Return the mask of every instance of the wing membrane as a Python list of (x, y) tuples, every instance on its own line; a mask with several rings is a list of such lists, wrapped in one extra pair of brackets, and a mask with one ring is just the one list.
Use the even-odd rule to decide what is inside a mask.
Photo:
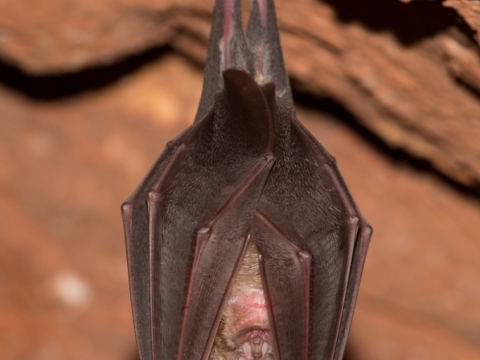
[(252, 0), (246, 37), (243, 33), (240, 0), (216, 0), (202, 95), (194, 125), (171, 142), (138, 187), (122, 206), (135, 330), (141, 360), (193, 360), (208, 359), (223, 309), (242, 260), (250, 234), (259, 251), (262, 282), (267, 301), (275, 360), (342, 359), (371, 230), (348, 191), (334, 159), (297, 120), (283, 61), (273, 0)]

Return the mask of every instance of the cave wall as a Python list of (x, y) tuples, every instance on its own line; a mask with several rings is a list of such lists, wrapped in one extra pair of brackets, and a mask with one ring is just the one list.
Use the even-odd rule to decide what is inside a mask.
[[(122, 231), (119, 208), (147, 171), (165, 144), (193, 121), (199, 97), (213, 1), (173, 0), (105, 0), (101, 1), (41, 0), (35, 1), (0, 1), (0, 268), (0, 358), (8, 360), (27, 359), (135, 359), (135, 352)], [(358, 1), (336, 0), (276, 0), (287, 68), (298, 104), (298, 117), (335, 157), (356, 200), (374, 229), (347, 352), (348, 360), (480, 358), (480, 284), (480, 254), (477, 237), (480, 232), (480, 115), (480, 3), (466, 0), (427, 1), (369, 0)]]

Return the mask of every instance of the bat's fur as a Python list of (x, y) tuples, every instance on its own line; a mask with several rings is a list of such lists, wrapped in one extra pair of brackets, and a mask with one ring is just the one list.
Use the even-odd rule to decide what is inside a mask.
[[(238, 352), (238, 347), (235, 341), (236, 331), (239, 320), (239, 315), (235, 310), (236, 301), (241, 294), (253, 291), (259, 292), (263, 297), (263, 289), (258, 258), (258, 250), (253, 241), (250, 241), (248, 245), (238, 274), (233, 285), (230, 296), (223, 313), (210, 358), (210, 360), (225, 360), (244, 359)], [(262, 359), (269, 360), (275, 359), (273, 354), (270, 350)], [(264, 328), (269, 329), (268, 322)]]

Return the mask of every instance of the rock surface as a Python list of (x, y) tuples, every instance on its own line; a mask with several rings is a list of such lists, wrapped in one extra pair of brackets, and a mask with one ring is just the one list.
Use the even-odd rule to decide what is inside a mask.
[[(175, 0), (107, 0), (101, 1), (37, 0), (34, 7), (26, 0), (0, 0), (0, 320), (0, 360), (136, 360), (119, 204), (132, 192), (167, 142), (188, 126), (195, 116), (202, 80), (201, 65), (204, 61), (213, 1)], [(337, 0), (276, 0), (287, 66), (300, 104), (298, 116), (337, 159), (349, 187), (374, 231), (348, 347), (347, 360), (480, 359), (480, 254), (478, 238), (480, 231), (480, 17), (479, 1)]]
[[(166, 144), (193, 120), (200, 93), (202, 78), (201, 70), (177, 55), (166, 53), (105, 86), (49, 100), (35, 98), (6, 86), (0, 87), (0, 253), (0, 358), (7, 360), (135, 360), (135, 350), (127, 278), (124, 244), (119, 206), (133, 190)], [(461, 359), (472, 360), (480, 358), (480, 284), (480, 251), (478, 245), (480, 198), (438, 178), (436, 173), (421, 171), (364, 132), (361, 137), (348, 121), (341, 121), (324, 112), (325, 103), (303, 101), (298, 110), (299, 118), (336, 158), (347, 183), (374, 232), (367, 260), (348, 348), (347, 360)]]
[[(477, 140), (480, 136), (480, 65), (479, 32), (480, 7), (477, 1), (463, 0), (427, 1), (367, 0), (353, 2), (346, 0), (276, 0), (288, 70), (296, 89), (320, 98), (329, 98), (346, 108), (361, 123), (390, 146), (430, 162), (434, 168), (460, 183), (480, 190), (480, 147)], [(112, 64), (158, 46), (169, 45), (200, 62), (204, 60), (213, 0), (199, 2), (192, 0), (164, 0), (156, 2), (141, 0), (76, 1), (72, 0), (39, 0), (34, 10), (27, 0), (0, 1), (0, 59), (23, 72), (36, 75), (61, 74)], [(8, 71), (8, 66), (0, 70)]]

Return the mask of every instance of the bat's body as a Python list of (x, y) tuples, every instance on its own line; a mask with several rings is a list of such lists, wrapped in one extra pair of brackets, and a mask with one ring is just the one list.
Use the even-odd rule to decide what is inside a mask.
[(347, 189), (332, 157), (296, 119), (288, 80), (285, 72), (272, 0), (253, 0), (246, 37), (243, 32), (239, 0), (216, 0), (202, 96), (195, 123), (170, 143), (144, 180), (122, 207), (126, 237), (133, 312), (138, 346), (141, 360), (260, 359), (292, 360), (321, 359), (341, 359), (350, 325), (371, 229), (360, 213)]

